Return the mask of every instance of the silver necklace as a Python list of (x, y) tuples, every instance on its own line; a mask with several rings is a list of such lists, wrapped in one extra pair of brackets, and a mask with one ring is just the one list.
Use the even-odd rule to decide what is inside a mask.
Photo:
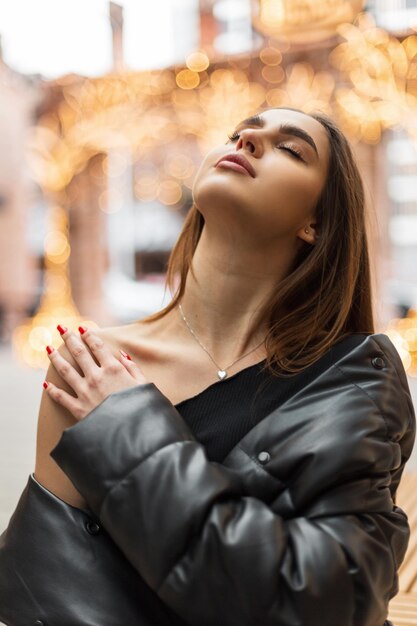
[(225, 368), (222, 369), (215, 361), (214, 359), (207, 349), (200, 341), (191, 327), (184, 314), (180, 303), (178, 306), (181, 315), (190, 332), (199, 344), (205, 351), (218, 369), (217, 373), (219, 380), (224, 380), (228, 375), (227, 371), (230, 367), (243, 358), (254, 351), (261, 346), (264, 341), (260, 342), (257, 346), (234, 361)]

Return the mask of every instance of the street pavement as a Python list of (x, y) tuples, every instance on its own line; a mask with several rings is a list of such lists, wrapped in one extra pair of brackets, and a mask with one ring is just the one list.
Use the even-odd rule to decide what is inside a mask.
[[(12, 513), (15, 508), (20, 495), (27, 482), (30, 473), (34, 471), (37, 421), (43, 382), (46, 370), (35, 370), (18, 364), (13, 356), (10, 347), (0, 347), (0, 534), (5, 528)], [(417, 470), (417, 444), (411, 457), (404, 471)], [(417, 410), (417, 378), (408, 378), (414, 404)]]

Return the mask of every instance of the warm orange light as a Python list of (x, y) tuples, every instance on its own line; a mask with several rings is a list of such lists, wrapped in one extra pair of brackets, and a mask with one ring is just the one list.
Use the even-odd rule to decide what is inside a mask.
[(158, 196), (161, 202), (167, 205), (174, 205), (180, 202), (182, 196), (182, 192), (181, 187), (176, 181), (170, 180), (166, 180), (161, 183), (159, 190)]
[(255, 28), (265, 35), (272, 35), (278, 38), (283, 38), (301, 44), (323, 40), (334, 35), (338, 26), (346, 22), (352, 22), (364, 6), (364, 0), (259, 0), (257, 12), (253, 19)]
[(193, 72), (201, 72), (205, 70), (209, 67), (209, 59), (206, 53), (201, 51), (195, 51), (187, 56), (186, 60), (186, 64), (189, 70)]
[(177, 86), (183, 89), (192, 89), (196, 88), (199, 84), (200, 78), (197, 72), (192, 71), (188, 69), (184, 69), (179, 72), (176, 77)]
[(270, 46), (265, 48), (261, 49), (259, 56), (261, 61), (266, 65), (271, 66), (275, 66), (282, 62), (282, 55), (281, 51), (277, 48)]

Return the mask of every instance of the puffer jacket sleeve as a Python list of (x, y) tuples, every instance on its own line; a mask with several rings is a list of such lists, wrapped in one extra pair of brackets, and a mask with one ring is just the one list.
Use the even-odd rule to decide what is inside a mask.
[[(349, 372), (338, 372), (331, 389), (328, 382), (306, 401), (293, 404), (291, 416), (294, 421), (279, 440), (270, 441), (268, 448), (278, 464), (291, 453), (291, 444), (298, 447), (298, 460), (291, 470), (293, 490), (286, 489), (258, 463), (257, 468), (258, 483), (270, 480), (268, 489), (250, 490), (238, 468), (209, 461), (202, 445), (195, 438), (178, 412), (152, 382), (110, 395), (83, 420), (66, 430), (51, 455), (86, 499), (120, 549), (162, 601), (191, 626), (336, 626), (383, 626), (389, 600), (398, 590), (397, 570), (404, 557), (410, 534), (406, 513), (393, 503), (389, 487), (394, 472), (401, 472), (415, 437), (415, 417), (411, 407), (406, 415), (382, 415), (373, 397), (374, 382), (364, 391), (359, 380), (348, 380)], [(384, 375), (374, 371), (393, 411), (402, 406), (405, 392), (393, 367)], [(407, 440), (408, 449), (402, 454), (401, 442)], [(326, 415), (341, 417), (327, 422)]]

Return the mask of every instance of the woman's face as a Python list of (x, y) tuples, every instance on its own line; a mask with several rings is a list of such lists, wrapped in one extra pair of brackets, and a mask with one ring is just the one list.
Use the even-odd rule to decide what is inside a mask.
[[(213, 149), (206, 155), (196, 175), (193, 186), (193, 200), (209, 227), (220, 224), (223, 232), (237, 231), (246, 239), (251, 237), (265, 241), (278, 239), (294, 240), (298, 237), (314, 244), (314, 210), (326, 181), (329, 147), (326, 129), (317, 121), (306, 114), (284, 109), (270, 109), (258, 114), (262, 126), (254, 122), (241, 122), (234, 130), (237, 137)], [(216, 165), (221, 158), (231, 153), (244, 156), (253, 168), (253, 176), (226, 166)], [(309, 235), (304, 232), (304, 227), (309, 227)]]

